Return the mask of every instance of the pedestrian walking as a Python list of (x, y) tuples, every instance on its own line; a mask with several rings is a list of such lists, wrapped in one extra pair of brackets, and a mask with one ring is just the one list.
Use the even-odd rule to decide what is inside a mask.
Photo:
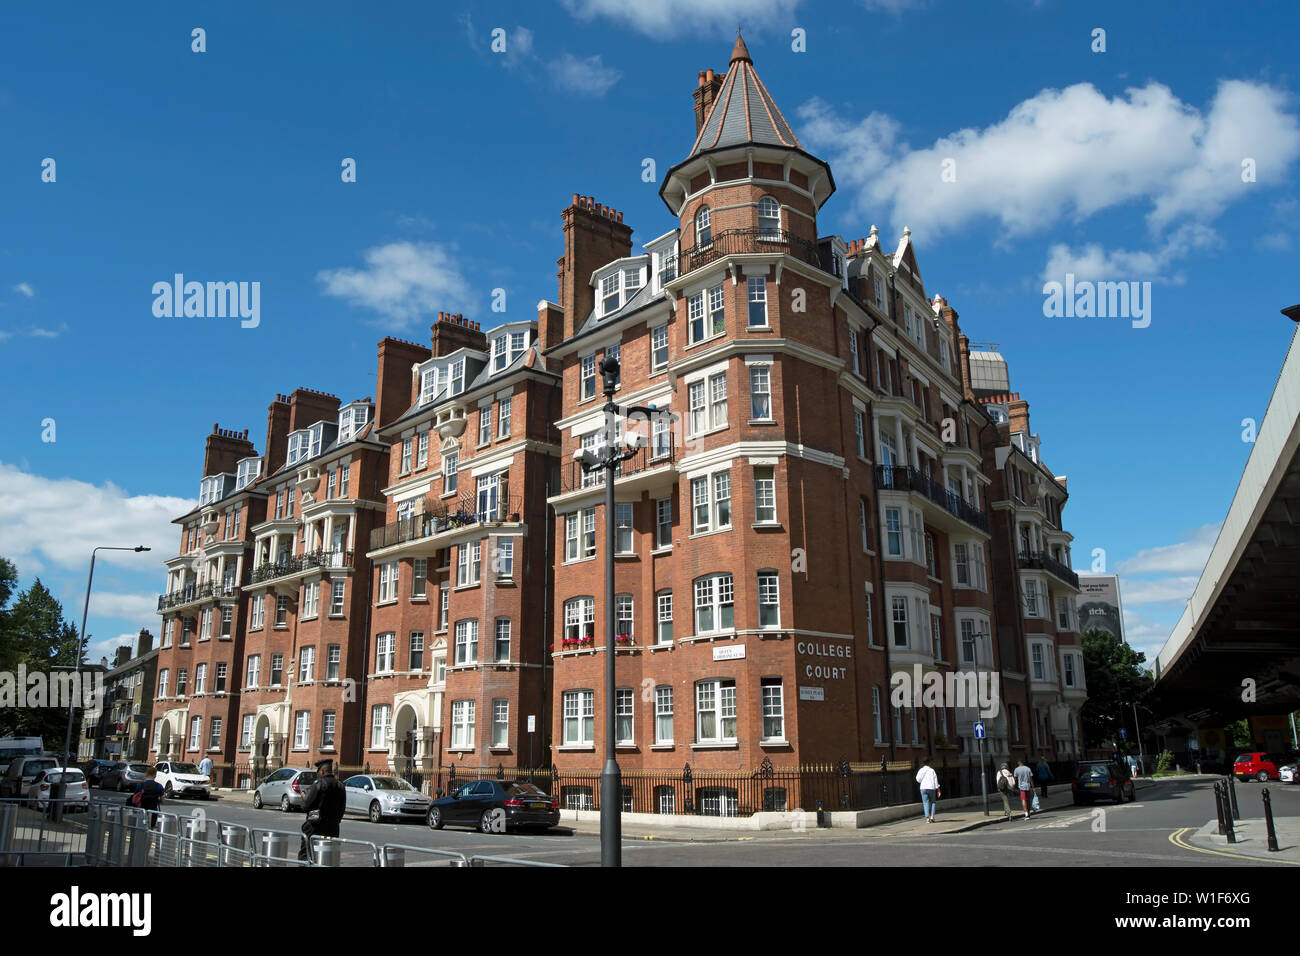
[(209, 779), (211, 781), (214, 764), (211, 758), (205, 755), (199, 763), (198, 767), (201, 774), (206, 775)]
[(1047, 785), (1053, 778), (1052, 772), (1045, 755), (1040, 755), (1039, 761), (1035, 769), (1035, 776), (1037, 779), (1040, 790), (1040, 796), (1045, 801), (1047, 794)]
[(307, 813), (307, 819), (302, 826), (303, 837), (299, 855), (300, 860), (310, 860), (310, 837), (317, 835), (337, 838), (340, 834), (340, 822), (344, 814), (346, 803), (346, 795), (343, 785), (334, 775), (332, 759), (322, 759), (316, 763), (318, 775), (303, 800), (303, 806)]
[(1033, 773), (1027, 764), (1025, 758), (1020, 757), (1014, 775), (1016, 781), (1024, 814), (1024, 819), (1029, 819), (1030, 813), (1030, 801), (1033, 785)]
[(156, 781), (157, 772), (156, 767), (150, 766), (147, 771), (145, 780), (138, 785), (130, 800), (131, 805), (145, 811), (149, 811), (150, 829), (154, 827), (158, 818), (157, 814), (164, 799), (166, 789)]
[(1004, 819), (1010, 819), (1012, 811), (1010, 800), (1010, 795), (1018, 789), (1016, 781), (1010, 770), (1008, 762), (1003, 762), (1000, 766), (996, 780), (997, 790), (1001, 798), (1004, 810)]
[(939, 780), (936, 772), (930, 765), (930, 757), (925, 757), (922, 762), (922, 766), (916, 775), (916, 779), (921, 791), (923, 809), (928, 823), (933, 823), (937, 805), (937, 801), (941, 794)]

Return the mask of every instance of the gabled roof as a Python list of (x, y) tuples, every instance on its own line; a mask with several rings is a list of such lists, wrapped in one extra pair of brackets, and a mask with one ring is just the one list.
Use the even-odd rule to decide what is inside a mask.
[(717, 97), (696, 139), (688, 159), (700, 153), (750, 143), (801, 149), (801, 145), (772, 97), (756, 73), (746, 45), (738, 32), (729, 67)]

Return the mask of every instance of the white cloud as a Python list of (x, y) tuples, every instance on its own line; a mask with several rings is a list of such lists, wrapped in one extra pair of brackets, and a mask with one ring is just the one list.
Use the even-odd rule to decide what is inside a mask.
[(1134, 607), (1152, 604), (1185, 603), (1190, 597), (1199, 579), (1199, 575), (1189, 575), (1163, 578), (1149, 581), (1124, 578), (1121, 583), (1121, 597), (1124, 605)]
[(565, 53), (547, 65), (553, 80), (558, 87), (578, 94), (601, 97), (623, 76), (622, 71), (604, 65), (600, 54), (581, 59), (569, 53)]
[[(152, 554), (101, 550), (96, 559), (97, 565), (110, 564), (132, 570), (155, 569), (160, 559), (176, 552), (179, 539), (171, 519), (194, 508), (195, 500), (159, 495), (131, 495), (110, 482), (98, 485), (74, 479), (48, 479), (0, 461), (0, 527), (4, 527), (3, 552), (26, 575), (31, 567), (53, 567), (85, 573), (92, 548), (103, 545), (152, 547)], [(98, 603), (106, 595), (96, 592), (92, 601)], [(152, 617), (156, 596), (146, 611)]]
[(323, 284), (325, 294), (344, 299), (351, 305), (371, 310), (387, 321), (404, 325), (427, 314), (441, 310), (456, 312), (470, 307), (472, 303), (471, 289), (458, 263), (445, 245), (435, 242), (399, 241), (366, 249), (363, 255), (366, 265), (363, 269), (342, 268), (318, 272), (317, 279)]
[(562, 0), (564, 6), (576, 19), (588, 21), (600, 18), (611, 20), (655, 38), (661, 38), (708, 29), (734, 30), (738, 23), (747, 31), (789, 21), (800, 4), (800, 0), (659, 0), (649, 3), (630, 3), (625, 0)]
[(21, 282), (14, 286), (12, 290), (18, 292), (27, 297), (31, 298), (35, 296), (35, 292), (32, 286), (26, 282)]
[[(1205, 222), (1249, 191), (1282, 182), (1288, 165), (1300, 155), (1300, 123), (1286, 108), (1286, 94), (1265, 84), (1223, 80), (1206, 112), (1179, 100), (1166, 86), (1153, 82), (1111, 98), (1086, 82), (1061, 89), (1047, 89), (1013, 107), (1005, 118), (986, 127), (957, 130), (917, 150), (899, 140), (900, 122), (877, 112), (855, 121), (817, 97), (799, 107), (800, 133), (806, 145), (831, 163), (839, 183), (853, 191), (855, 212), (910, 225), (914, 232), (931, 236), (961, 230), (980, 218), (998, 221), (1007, 237), (1046, 231), (1063, 220), (1077, 223), (1101, 211), (1135, 202), (1148, 205), (1147, 223), (1154, 234), (1183, 218)], [(1259, 183), (1242, 183), (1241, 160), (1247, 156), (1256, 160)], [(943, 162), (955, 160), (955, 182), (942, 182)]]
[(1211, 249), (1221, 245), (1221, 239), (1213, 229), (1200, 223), (1188, 223), (1175, 230), (1153, 251), (1134, 251), (1118, 248), (1107, 249), (1096, 243), (1089, 243), (1076, 250), (1063, 243), (1052, 244), (1042, 276), (1044, 282), (1062, 281), (1067, 273), (1072, 273), (1077, 280), (1151, 280), (1180, 285), (1186, 280), (1182, 273), (1168, 272), (1170, 266), (1193, 253)]
[[(157, 619), (157, 592), (138, 594), (107, 592), (95, 588), (91, 593), (90, 611), (94, 617), (130, 621), (139, 620), (142, 626), (148, 626)], [(80, 596), (84, 601), (84, 591)], [(152, 564), (157, 565), (156, 559)]]
[(1144, 618), (1125, 607), (1123, 621), (1124, 640), (1131, 646), (1145, 654), (1148, 666), (1152, 663), (1167, 640), (1172, 628)]
[[(1117, 571), (1125, 575), (1150, 574), (1193, 574), (1199, 576), (1209, 556), (1222, 524), (1210, 524), (1196, 529), (1186, 539), (1171, 545), (1164, 545), (1142, 550), (1132, 557), (1118, 564)], [(1128, 603), (1127, 584), (1124, 602)]]
[(1289, 233), (1279, 231), (1261, 235), (1256, 242), (1257, 247), (1263, 250), (1281, 252), (1290, 251), (1292, 244)]

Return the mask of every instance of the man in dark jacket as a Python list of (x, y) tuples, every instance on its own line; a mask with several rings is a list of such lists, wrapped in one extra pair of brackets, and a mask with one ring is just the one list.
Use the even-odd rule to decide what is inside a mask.
[(312, 836), (338, 837), (340, 833), (340, 822), (344, 814), (346, 803), (346, 793), (342, 784), (333, 774), (332, 759), (323, 759), (316, 763), (318, 775), (304, 797), (303, 806), (309, 815), (301, 828), (304, 835), (298, 858), (305, 861), (310, 859), (310, 841)]

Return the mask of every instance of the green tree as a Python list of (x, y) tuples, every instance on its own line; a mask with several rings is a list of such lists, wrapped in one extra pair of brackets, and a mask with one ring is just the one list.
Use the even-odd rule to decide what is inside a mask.
[(1137, 752), (1137, 742), (1134, 738), (1133, 707), (1136, 702), (1139, 719), (1144, 727), (1151, 722), (1152, 715), (1143, 702), (1153, 686), (1153, 679), (1149, 671), (1143, 668), (1145, 655), (1109, 633), (1098, 630), (1084, 631), (1081, 637), (1088, 697), (1081, 711), (1084, 738), (1087, 746), (1096, 747), (1118, 740), (1120, 727), (1128, 729), (1130, 749)]
[[(64, 618), (62, 606), (39, 578), (8, 605), (17, 584), (17, 571), (12, 562), (0, 557), (0, 670), (16, 675), (21, 664), (30, 672), (50, 672), (53, 667), (73, 667), (77, 662), (78, 630)], [(41, 736), (49, 748), (61, 748), (66, 731), (67, 711), (61, 707), (0, 707), (0, 735)], [(74, 714), (74, 734), (80, 719)]]

